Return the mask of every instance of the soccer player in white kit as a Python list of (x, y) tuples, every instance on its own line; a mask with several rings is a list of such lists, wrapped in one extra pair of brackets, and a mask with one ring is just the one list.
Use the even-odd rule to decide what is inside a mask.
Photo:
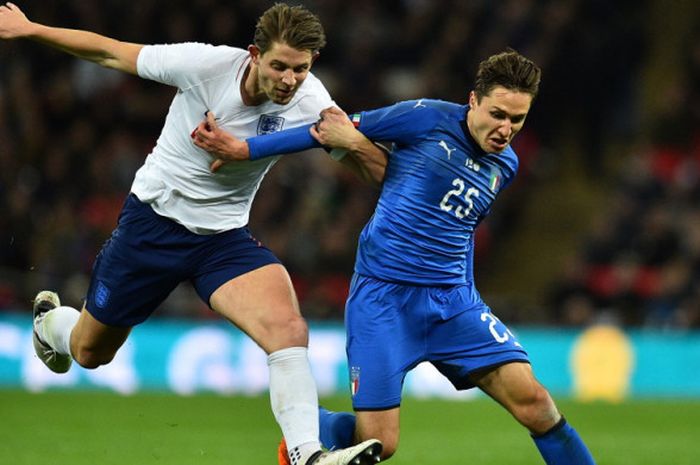
[[(268, 354), (271, 406), (289, 449), (292, 465), (365, 464), (378, 462), (382, 444), (377, 439), (334, 452), (322, 452), (319, 441), (317, 392), (307, 358), (308, 329), (300, 311), (288, 273), (273, 254), (250, 234), (247, 228), (250, 206), (262, 179), (278, 158), (274, 157), (252, 163), (223, 165), (212, 175), (209, 166), (227, 151), (228, 133), (242, 139), (316, 121), (321, 110), (334, 104), (322, 83), (309, 71), (325, 41), (325, 34), (317, 17), (305, 9), (277, 3), (261, 16), (256, 27), (254, 44), (245, 49), (196, 43), (145, 46), (116, 40), (87, 31), (51, 27), (30, 21), (15, 4), (0, 5), (0, 39), (28, 38), (99, 64), (178, 88), (155, 147), (137, 173), (117, 226), (96, 259), (83, 311), (61, 305), (57, 293), (41, 290), (34, 302), (34, 345), (38, 356), (53, 372), (68, 372), (73, 359), (84, 368), (95, 368), (111, 361), (134, 325), (143, 322), (180, 282), (189, 280), (207, 305), (245, 332)], [(367, 140), (366, 153), (383, 159), (382, 152)]]

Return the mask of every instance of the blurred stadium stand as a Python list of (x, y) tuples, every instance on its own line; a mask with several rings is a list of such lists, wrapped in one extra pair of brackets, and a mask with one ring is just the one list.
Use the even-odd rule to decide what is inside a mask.
[[(668, 3), (661, 0), (507, 0), (502, 2), (449, 0), (319, 1), (303, 2), (322, 17), (329, 41), (313, 69), (346, 111), (377, 107), (397, 100), (426, 97), (465, 102), (478, 61), (509, 46), (533, 58), (544, 68), (541, 93), (515, 146), (522, 158), (520, 176), (479, 230), (477, 242), (476, 278), (493, 310), (508, 322), (583, 326), (602, 319), (630, 326), (700, 328), (700, 143), (700, 5), (691, 0)], [(85, 292), (93, 258), (110, 233), (133, 176), (157, 138), (174, 89), (102, 69), (33, 43), (19, 41), (0, 46), (0, 310), (27, 310), (37, 288), (56, 288), (67, 302), (78, 306)], [(359, 230), (371, 214), (377, 193), (322, 156), (281, 160), (264, 181), (250, 217), (253, 233), (280, 256), (291, 272), (305, 313), (310, 319), (341, 320)], [(142, 43), (196, 41), (243, 46), (249, 45), (257, 16), (273, 2), (199, 0), (87, 2), (77, 0), (20, 3), (31, 19), (55, 25), (88, 29), (125, 40)], [(158, 314), (207, 319), (211, 314), (188, 286), (181, 286), (160, 309)]]

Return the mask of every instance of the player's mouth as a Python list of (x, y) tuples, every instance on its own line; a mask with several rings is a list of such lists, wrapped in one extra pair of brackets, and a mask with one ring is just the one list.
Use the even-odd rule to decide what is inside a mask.
[(275, 92), (278, 98), (281, 99), (285, 100), (289, 98), (293, 95), (294, 91), (294, 89), (293, 88), (285, 89), (275, 88)]
[(489, 146), (492, 148), (492, 152), (494, 152), (498, 153), (504, 151), (508, 143), (508, 139), (496, 138), (490, 138), (488, 142), (489, 142)]

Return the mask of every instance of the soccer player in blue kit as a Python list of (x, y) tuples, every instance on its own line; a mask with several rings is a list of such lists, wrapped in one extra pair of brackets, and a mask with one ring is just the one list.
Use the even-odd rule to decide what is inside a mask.
[(589, 465), (595, 462), (578, 434), (559, 412), (547, 390), (535, 378), (526, 352), (512, 332), (492, 313), (475, 288), (473, 273), (474, 232), (478, 225), (489, 212), (499, 193), (512, 182), (518, 167), (518, 158), (509, 143), (522, 128), (538, 89), (541, 71), (533, 62), (511, 49), (482, 61), (467, 105), (425, 99), (402, 102), (388, 107), (347, 116), (338, 109), (325, 109), (316, 125), (240, 141), (234, 159), (257, 159), (277, 153), (290, 153), (319, 143), (325, 146), (351, 150), (364, 139), (394, 142), (375, 212), (360, 235), (355, 268), (346, 309), (347, 353), (351, 376), (354, 415), (321, 410), (321, 437), (327, 447), (345, 445), (373, 436), (384, 443), (383, 460), (397, 451), (402, 384), (406, 373), (425, 360), (431, 363), (458, 389), (479, 388), (508, 410), (517, 421), (527, 428), (547, 465)]

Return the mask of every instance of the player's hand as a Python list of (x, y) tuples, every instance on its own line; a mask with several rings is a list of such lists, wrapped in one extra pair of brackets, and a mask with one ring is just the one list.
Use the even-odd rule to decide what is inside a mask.
[(320, 118), (310, 129), (310, 133), (318, 142), (327, 147), (340, 148), (352, 150), (358, 142), (364, 140), (364, 136), (357, 130), (344, 111), (336, 107), (331, 107), (321, 111)]
[(22, 11), (13, 3), (8, 2), (3, 5), (0, 5), (0, 38), (5, 39), (14, 39), (28, 35), (31, 28), (34, 23), (30, 22)]
[(192, 133), (191, 136), (195, 145), (211, 154), (216, 159), (209, 165), (212, 172), (218, 171), (225, 162), (234, 161), (241, 161), (249, 159), (249, 152), (247, 143), (236, 138), (222, 129), (218, 127), (214, 114), (210, 111), (208, 111), (205, 118)]

